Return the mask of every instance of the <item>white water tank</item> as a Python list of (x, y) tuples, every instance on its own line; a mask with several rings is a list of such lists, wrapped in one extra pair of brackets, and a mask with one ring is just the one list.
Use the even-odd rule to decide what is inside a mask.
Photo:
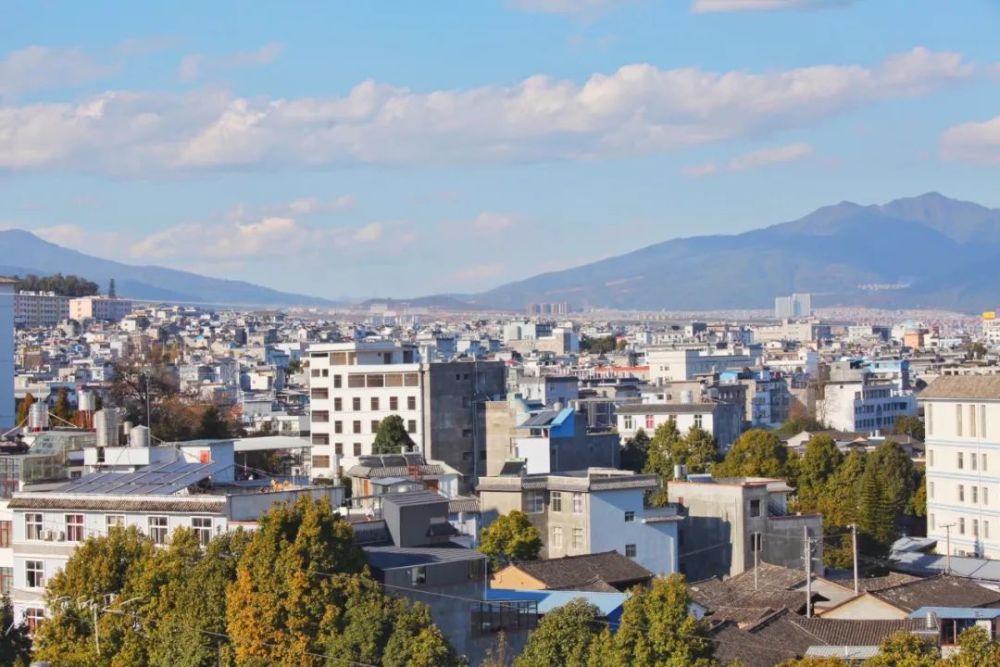
[(130, 429), (129, 434), (129, 443), (130, 447), (147, 448), (150, 446), (150, 434), (149, 429), (145, 426), (139, 425)]
[(93, 412), (95, 407), (94, 393), (88, 390), (80, 390), (78, 393), (78, 409), (83, 412)]
[(94, 424), (96, 431), (96, 447), (115, 447), (119, 446), (118, 436), (119, 432), (119, 421), (117, 411), (110, 409), (103, 409), (94, 413)]
[(48, 405), (43, 401), (31, 404), (28, 415), (28, 427), (30, 431), (39, 431), (49, 429), (49, 422)]
[(682, 390), (680, 393), (680, 402), (683, 404), (692, 404), (694, 401), (693, 390)]

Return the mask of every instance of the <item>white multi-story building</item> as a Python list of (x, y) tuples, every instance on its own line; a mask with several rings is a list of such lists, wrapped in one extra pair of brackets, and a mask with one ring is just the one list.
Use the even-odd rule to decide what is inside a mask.
[(357, 342), (313, 345), (309, 351), (310, 397), (311, 403), (312, 473), (314, 477), (335, 478), (338, 472), (334, 467), (341, 456), (345, 467), (355, 464), (360, 456), (372, 454), (372, 445), (381, 420), (392, 415), (399, 415), (417, 447), (422, 448), (423, 420), (421, 367), (416, 347), (392, 341)]
[(949, 542), (952, 554), (1000, 559), (1000, 376), (943, 376), (936, 379), (919, 395), (924, 408), (926, 444), (927, 536), (937, 540), (937, 553), (946, 554)]
[(727, 349), (699, 348), (650, 347), (647, 352), (647, 358), (650, 370), (650, 381), (658, 386), (665, 383), (691, 380), (701, 375), (705, 375), (733, 369), (737, 370), (758, 365), (760, 357), (759, 351), (752, 353), (749, 349), (743, 348)]
[(131, 312), (133, 303), (129, 300), (104, 296), (87, 296), (71, 299), (69, 303), (70, 318), (77, 321), (94, 320), (113, 322), (119, 321)]
[(14, 311), (15, 323), (21, 326), (31, 328), (56, 326), (59, 322), (69, 318), (70, 310), (69, 306), (70, 298), (51, 292), (37, 292), (23, 291), (16, 294), (14, 300)]
[(866, 379), (854, 381), (830, 382), (824, 386), (824, 397), (817, 401), (817, 416), (821, 422), (834, 429), (848, 432), (871, 433), (890, 431), (899, 417), (916, 415), (917, 411), (916, 400), (911, 392), (900, 390), (894, 384), (872, 382)]
[(14, 299), (15, 281), (10, 279), (0, 279), (0, 430), (6, 431), (13, 426), (15, 421), (14, 382)]

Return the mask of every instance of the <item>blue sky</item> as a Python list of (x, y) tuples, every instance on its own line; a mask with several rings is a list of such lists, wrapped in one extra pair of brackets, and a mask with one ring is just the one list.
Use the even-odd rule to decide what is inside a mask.
[(305, 3), (12, 3), (0, 25), (0, 226), (31, 229), (55, 242), (126, 262), (160, 264), (325, 296), (410, 296), (443, 291), (473, 291), (681, 236), (737, 232), (798, 217), (817, 207), (843, 200), (876, 203), (933, 190), (1000, 208), (1000, 1), (991, 0), (488, 0), (425, 3), (356, 1)]

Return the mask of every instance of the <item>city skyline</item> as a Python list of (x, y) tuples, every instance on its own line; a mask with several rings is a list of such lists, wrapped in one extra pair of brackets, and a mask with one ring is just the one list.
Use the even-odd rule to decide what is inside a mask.
[(988, 36), (1000, 9), (986, 2), (961, 2), (942, 16), (930, 2), (684, 1), (522, 0), (506, 3), (373, 10), (365, 5), (260, 9), (232, 23), (233, 4), (116, 12), (114, 21), (99, 21), (92, 8), (67, 6), (55, 13), (17, 5), (0, 33), (0, 192), (5, 200), (0, 225), (31, 230), (50, 241), (128, 263), (157, 264), (328, 297), (471, 292), (681, 236), (738, 232), (790, 219), (844, 198), (868, 205), (932, 190), (999, 207), (993, 184), (1000, 159), (1000, 50)]

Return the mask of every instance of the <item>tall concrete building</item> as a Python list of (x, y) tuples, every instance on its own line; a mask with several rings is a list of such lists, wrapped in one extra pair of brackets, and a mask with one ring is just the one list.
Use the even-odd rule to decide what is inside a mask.
[(926, 447), (927, 537), (937, 540), (936, 551), (945, 555), (950, 544), (951, 554), (1000, 559), (1000, 375), (940, 376), (921, 392), (919, 399), (924, 408)]
[(23, 291), (14, 295), (15, 323), (19, 326), (31, 328), (56, 326), (60, 321), (69, 319), (70, 312), (69, 303), (71, 298), (51, 292), (31, 292)]
[(416, 447), (429, 459), (443, 461), (461, 472), (467, 485), (485, 471), (485, 402), (503, 396), (505, 392), (505, 366), (500, 362), (459, 361), (436, 363), (421, 363), (416, 346), (392, 341), (365, 341), (314, 345), (309, 348), (309, 370), (311, 407), (312, 467), (314, 477), (335, 478), (343, 470), (355, 464), (360, 456), (372, 454), (372, 446), (382, 419), (398, 414)]
[(14, 379), (14, 313), (15, 281), (8, 279), (0, 279), (0, 429), (5, 431), (14, 426), (15, 418)]
[(132, 311), (132, 302), (126, 299), (103, 296), (87, 296), (70, 299), (69, 304), (70, 318), (77, 321), (94, 320), (113, 322), (118, 322)]
[(776, 319), (781, 320), (801, 318), (806, 318), (812, 316), (811, 298), (811, 294), (805, 293), (795, 293), (789, 296), (775, 297), (775, 315)]

